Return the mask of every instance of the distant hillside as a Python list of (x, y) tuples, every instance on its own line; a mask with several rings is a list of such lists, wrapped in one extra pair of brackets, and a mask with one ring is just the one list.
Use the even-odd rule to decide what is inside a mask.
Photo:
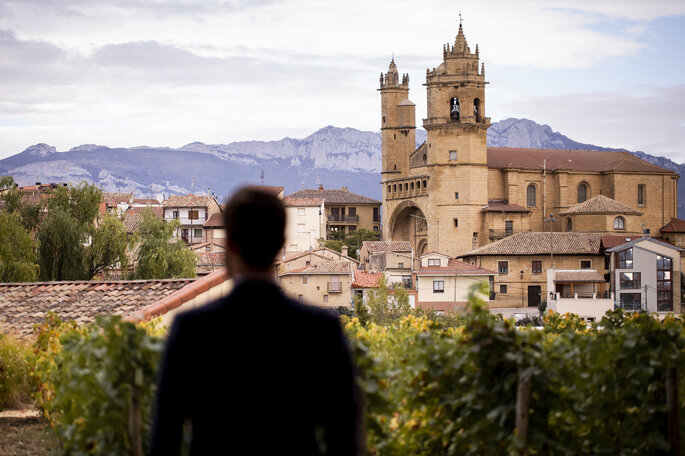
[[(319, 183), (328, 188), (339, 188), (345, 184), (353, 192), (380, 199), (381, 133), (327, 126), (302, 139), (285, 138), (278, 141), (249, 141), (218, 144), (191, 143), (177, 149), (160, 147), (111, 148), (103, 145), (82, 145), (60, 153), (47, 144), (36, 144), (17, 154), (0, 161), (0, 175), (10, 174), (22, 185), (39, 182), (79, 182), (83, 180), (97, 183), (106, 191), (132, 191), (143, 196), (211, 192), (222, 198), (240, 185), (260, 183), (262, 174), (264, 185), (283, 185), (287, 195), (303, 188), (315, 188)], [(489, 146), (601, 150), (617, 150), (574, 141), (546, 125), (541, 125), (527, 119), (506, 119), (492, 124), (487, 134)], [(682, 174), (685, 166), (668, 159), (634, 151), (635, 156)], [(426, 130), (416, 129), (417, 146), (426, 140)], [(685, 213), (685, 194), (679, 185), (680, 213)]]

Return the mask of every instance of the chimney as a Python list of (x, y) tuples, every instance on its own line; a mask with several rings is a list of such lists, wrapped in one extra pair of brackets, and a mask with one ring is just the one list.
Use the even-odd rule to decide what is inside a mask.
[(346, 186), (342, 186), (342, 190), (346, 192), (347, 192), (349, 191), (347, 187)]
[(342, 255), (347, 256), (348, 256), (348, 246), (344, 245), (342, 247)]
[(324, 190), (324, 188), (323, 184), (319, 184), (319, 186), (318, 190)]

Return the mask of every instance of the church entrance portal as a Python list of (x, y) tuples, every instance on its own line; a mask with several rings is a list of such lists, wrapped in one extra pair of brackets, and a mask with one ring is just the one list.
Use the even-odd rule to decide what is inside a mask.
[(428, 230), (427, 220), (423, 212), (416, 206), (409, 202), (406, 202), (396, 208), (391, 218), (390, 225), (390, 236), (393, 241), (409, 241), (414, 249), (416, 257), (428, 252), (427, 234)]

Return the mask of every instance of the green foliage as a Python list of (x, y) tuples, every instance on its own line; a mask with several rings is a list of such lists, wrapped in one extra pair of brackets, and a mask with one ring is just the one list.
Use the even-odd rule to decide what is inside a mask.
[(85, 265), (87, 269), (87, 275), (91, 278), (108, 268), (116, 265), (123, 270), (127, 265), (127, 252), (130, 240), (127, 232), (123, 224), (118, 218), (109, 215), (102, 218), (92, 237), (92, 241), (86, 250), (85, 261)]
[(11, 336), (0, 334), (0, 412), (3, 408), (12, 407), (18, 407), (29, 403), (35, 386), (31, 374), (35, 361), (35, 357), (30, 345)]
[(0, 282), (20, 282), (35, 281), (38, 274), (38, 265), (35, 264), (35, 253), (36, 245), (28, 231), (21, 225), (21, 219), (17, 214), (3, 211), (0, 215)]
[(176, 229), (180, 226), (178, 220), (167, 222), (154, 216), (151, 211), (145, 211), (139, 230), (140, 244), (138, 250), (138, 262), (133, 277), (139, 279), (185, 278), (196, 277), (196, 257), (181, 240), (170, 242)]
[(376, 289), (369, 291), (367, 303), (355, 303), (355, 307), (361, 315), (368, 313), (369, 320), (379, 325), (386, 325), (398, 319), (411, 313), (408, 294), (406, 290), (401, 286), (397, 286), (392, 294), (384, 275), (381, 275)]
[(364, 302), (362, 296), (356, 295), (353, 298), (353, 306), (354, 314), (359, 321), (360, 324), (364, 327), (366, 327), (371, 317), (369, 312), (368, 307)]
[[(669, 315), (663, 322), (645, 314), (620, 315), (620, 325), (607, 325), (601, 330), (586, 325), (574, 316), (552, 314), (546, 319), (544, 331), (514, 327), (511, 321), (493, 318), (477, 300), (478, 290), (473, 290), (469, 299), (471, 311), (460, 316), (462, 326), (445, 327), (423, 316), (409, 315), (396, 320), (392, 325), (380, 325), (370, 322), (365, 326), (356, 318), (346, 323), (359, 370), (358, 382), (366, 397), (367, 442), (369, 454), (401, 454), (424, 455), (443, 454), (476, 455), (527, 454), (561, 455), (574, 454), (664, 454), (668, 452), (666, 417), (665, 374), (670, 367), (678, 367), (681, 398), (685, 391), (685, 336), (683, 320)], [(529, 400), (530, 422), (526, 443), (515, 432), (518, 379), (530, 379), (531, 389)], [(685, 429), (685, 416), (681, 415), (681, 434)]]
[(83, 182), (78, 186), (70, 188), (56, 187), (47, 203), (47, 214), (38, 231), (39, 248), (38, 257), (42, 280), (89, 280), (107, 268), (118, 265), (125, 268), (127, 260), (126, 253), (129, 246), (129, 240), (122, 222), (111, 216), (107, 216), (98, 221), (100, 203), (102, 199), (102, 192), (94, 185)]
[[(156, 387), (156, 374), (163, 345), (162, 339), (149, 334), (144, 328), (121, 320), (119, 316), (97, 317), (95, 323), (81, 328), (59, 322), (54, 317), (39, 329), (37, 346), (40, 354), (36, 374), (42, 386), (36, 399), (64, 444), (65, 454), (130, 454), (132, 447), (129, 431), (129, 418), (137, 409), (142, 419), (141, 435), (145, 440), (149, 433), (151, 409)], [(132, 395), (141, 399), (139, 410), (131, 400)]]
[(325, 241), (321, 240), (324, 246), (334, 251), (342, 252), (342, 246), (344, 245), (348, 247), (348, 255), (353, 258), (358, 260), (356, 251), (361, 248), (363, 241), (375, 241), (379, 240), (379, 233), (363, 229), (359, 229), (346, 236), (342, 232), (336, 231), (332, 231), (328, 232), (328, 240)]

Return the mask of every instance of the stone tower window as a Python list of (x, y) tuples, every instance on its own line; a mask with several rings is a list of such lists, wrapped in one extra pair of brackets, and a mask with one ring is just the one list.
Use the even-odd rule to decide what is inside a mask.
[(613, 228), (616, 230), (624, 230), (625, 228), (625, 220), (624, 218), (619, 216), (614, 219)]
[(477, 123), (481, 121), (480, 114), (480, 101), (478, 98), (474, 99), (473, 110), (475, 121)]
[(410, 186), (410, 188), (413, 192), (414, 188), (414, 182), (412, 182)]
[(457, 159), (457, 151), (455, 150), (450, 150), (449, 153), (449, 157), (450, 161), (456, 161)]
[(645, 203), (644, 199), (645, 193), (645, 185), (640, 184), (642, 185), (638, 185), (637, 201), (638, 205), (644, 205)]
[(530, 207), (535, 207), (536, 205), (536, 187), (532, 184), (530, 184), (527, 188), (527, 206)]
[(585, 183), (581, 183), (578, 187), (578, 196), (577, 200), (579, 204), (587, 200), (588, 194), (588, 185)]
[(450, 117), (452, 121), (458, 121), (460, 118), (460, 103), (458, 98), (457, 97), (453, 97), (450, 101)]
[(571, 232), (572, 230), (572, 220), (570, 217), (567, 221), (566, 230), (567, 232)]
[(427, 154), (423, 154), (423, 162), (426, 163), (427, 161)]

